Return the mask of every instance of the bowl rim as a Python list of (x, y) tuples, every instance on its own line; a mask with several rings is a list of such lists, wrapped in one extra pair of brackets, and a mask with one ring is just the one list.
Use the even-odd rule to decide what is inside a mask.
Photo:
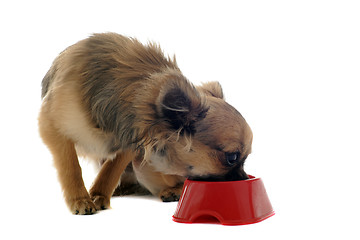
[(244, 180), (226, 181), (208, 181), (196, 180), (186, 179), (185, 183), (186, 182), (191, 183), (208, 184), (233, 184), (243, 182), (247, 182), (259, 180), (261, 179), (260, 177), (256, 177), (252, 175), (248, 175), (249, 177), (249, 179)]

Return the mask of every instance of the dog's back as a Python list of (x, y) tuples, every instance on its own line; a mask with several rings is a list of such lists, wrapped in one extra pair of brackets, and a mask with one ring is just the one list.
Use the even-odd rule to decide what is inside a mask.
[[(139, 89), (147, 88), (141, 94), (151, 90), (146, 87), (149, 76), (168, 69), (180, 74), (175, 59), (166, 58), (159, 47), (151, 42), (147, 47), (136, 40), (112, 33), (96, 34), (69, 47), (58, 56), (42, 81), (42, 97), (47, 96), (48, 105), (54, 105), (55, 112), (46, 112), (53, 115), (52, 120), (65, 132), (69, 133), (78, 143), (78, 151), (97, 160), (107, 158), (120, 149), (140, 140), (138, 130), (133, 125), (139, 121), (134, 110), (134, 104), (144, 99), (137, 100)], [(95, 146), (89, 147), (91, 141)], [(103, 138), (102, 140), (93, 136)], [(160, 86), (155, 86), (158, 90)]]

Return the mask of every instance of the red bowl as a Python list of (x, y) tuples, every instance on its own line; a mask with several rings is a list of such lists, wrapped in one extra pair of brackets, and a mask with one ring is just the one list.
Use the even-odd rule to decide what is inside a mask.
[(274, 215), (274, 212), (268, 197), (262, 180), (249, 175), (250, 179), (239, 181), (213, 182), (185, 180), (183, 191), (173, 218), (174, 222), (189, 223), (219, 223), (225, 225), (240, 225), (256, 223), (264, 220)]

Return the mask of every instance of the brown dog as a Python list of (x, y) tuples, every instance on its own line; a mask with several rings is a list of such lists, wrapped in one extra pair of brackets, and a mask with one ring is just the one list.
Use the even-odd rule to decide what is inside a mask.
[[(42, 93), (43, 101), (39, 119), (39, 126), (41, 137), (52, 153), (66, 202), (73, 214), (90, 214), (110, 206), (110, 198), (118, 185), (121, 175), (131, 161), (138, 182), (152, 193), (167, 201), (178, 201), (184, 178), (207, 178), (215, 180), (238, 180), (248, 178), (243, 169), (244, 161), (251, 151), (252, 131), (240, 113), (224, 101), (221, 86), (216, 82), (211, 82), (195, 87), (183, 76), (174, 59), (166, 58), (159, 47), (155, 44), (143, 45), (136, 40), (112, 33), (96, 34), (69, 47), (57, 57), (42, 82)], [(88, 194), (83, 182), (81, 168), (78, 161), (78, 155), (85, 156), (103, 165)], [(128, 178), (123, 177), (124, 185)]]

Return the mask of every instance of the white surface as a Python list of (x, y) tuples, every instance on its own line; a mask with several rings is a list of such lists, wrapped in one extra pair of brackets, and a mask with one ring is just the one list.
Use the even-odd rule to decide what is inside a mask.
[[(30, 239), (34, 237), (46, 239), (73, 239), (77, 237), (89, 239), (110, 237), (114, 239), (130, 238), (139, 239), (154, 237), (158, 239), (287, 239), (324, 239), (330, 237), (341, 239), (359, 239), (359, 155), (360, 117), (359, 109), (360, 51), (360, 10), (358, 1), (311, 1), (216, 1), (180, 1), (176, 4), (169, 1), (95, 1), (10, 1), (3, 1), (0, 5), (1, 36), (0, 41), (1, 122), (0, 215), (0, 239)], [(153, 40), (159, 42), (168, 54), (176, 53), (179, 65), (185, 75), (194, 83), (216, 79), (222, 83), (227, 100), (244, 115), (254, 132), (253, 154), (249, 157), (246, 166), (248, 172), (263, 179), (276, 215), (261, 223), (246, 226), (192, 225), (175, 223), (170, 219), (176, 208), (176, 203), (165, 204), (151, 198), (126, 197), (112, 199), (112, 209), (92, 216), (72, 216), (65, 206), (49, 152), (38, 137), (36, 120), (40, 102), (40, 82), (57, 54), (66, 47), (94, 32), (112, 31), (137, 37), (142, 41)], [(84, 164), (85, 183), (90, 186), (93, 176), (92, 168)]]

